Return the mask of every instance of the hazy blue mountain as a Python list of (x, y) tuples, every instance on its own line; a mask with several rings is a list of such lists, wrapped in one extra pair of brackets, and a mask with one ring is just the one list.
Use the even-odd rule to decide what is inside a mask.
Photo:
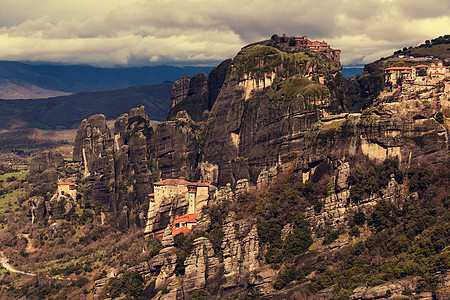
[(158, 84), (164, 81), (174, 81), (181, 77), (195, 75), (201, 72), (209, 73), (212, 67), (181, 67), (169, 66), (135, 67), (103, 68), (84, 65), (63, 65), (41, 64), (31, 64), (9, 61), (0, 61), (0, 81), (4, 80), (22, 82), (39, 87), (43, 89), (57, 91), (72, 93), (115, 90), (138, 85), (147, 85)]
[(360, 75), (363, 73), (364, 69), (364, 67), (343, 67), (342, 70), (342, 76), (343, 76), (347, 78), (356, 77), (356, 75)]
[(164, 120), (169, 110), (172, 82), (167, 81), (156, 85), (150, 85), (136, 86), (124, 89), (117, 90), (82, 93), (46, 99), (10, 100), (0, 100), (0, 128), (28, 128), (35, 127), (43, 129), (66, 129), (77, 128), (83, 119), (94, 114), (104, 114), (107, 119), (114, 119), (133, 108), (139, 105), (144, 105), (149, 116), (153, 120)]

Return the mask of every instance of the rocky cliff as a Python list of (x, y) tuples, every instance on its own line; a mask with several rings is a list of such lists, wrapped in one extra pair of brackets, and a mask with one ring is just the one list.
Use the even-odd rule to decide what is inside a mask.
[[(143, 215), (140, 211), (140, 206), (146, 202), (147, 196), (151, 191), (151, 182), (158, 177), (157, 168), (157, 163), (153, 162), (149, 154), (150, 142), (153, 132), (145, 110), (143, 106), (131, 110), (129, 114), (124, 114), (117, 119), (112, 130), (107, 127), (105, 117), (101, 115), (96, 115), (84, 120), (77, 131), (74, 148), (73, 161), (82, 163), (82, 171), (84, 175), (81, 181), (85, 184), (83, 200), (99, 206), (103, 211), (112, 212), (116, 215), (125, 214), (122, 218), (132, 218), (132, 223), (140, 224), (143, 220)], [(130, 207), (132, 216), (127, 211)], [(121, 222), (128, 225), (128, 221)]]
[[(327, 160), (333, 164), (343, 158), (354, 161), (367, 158), (379, 161), (397, 156), (403, 169), (422, 162), (442, 161), (447, 148), (447, 134), (444, 126), (433, 118), (444, 103), (445, 88), (419, 97), (408, 96), (394, 97), (381, 94), (379, 104), (390, 102), (385, 105), (375, 105), (362, 113), (343, 113), (347, 108), (349, 96), (342, 91), (349, 87), (342, 82), (338, 64), (314, 52), (284, 52), (278, 48), (257, 43), (243, 48), (232, 61), (226, 61), (212, 71), (208, 79), (202, 75), (195, 80), (203, 82), (192, 87), (192, 81), (189, 88), (199, 89), (213, 97), (212, 106), (205, 108), (206, 96), (200, 99), (197, 93), (186, 92), (180, 98), (179, 87), (183, 81), (186, 86), (187, 79), (182, 79), (174, 85), (174, 105), (170, 114), (172, 118), (176, 112), (186, 107), (186, 113), (196, 115), (198, 137), (195, 151), (199, 154), (195, 163), (191, 160), (191, 167), (184, 175), (196, 177), (200, 173), (194, 168), (204, 162), (218, 166), (218, 185), (230, 183), (234, 186), (239, 179), (248, 179), (255, 185), (261, 172), (268, 171), (283, 160), (295, 157), (306, 173), (314, 170), (318, 164)], [(179, 165), (170, 163), (172, 169), (184, 169), (184, 162)], [(379, 95), (380, 86), (376, 85), (370, 95)], [(171, 155), (182, 154), (183, 150), (174, 150)], [(202, 113), (190, 110), (202, 108)], [(208, 80), (208, 90), (204, 88)], [(210, 84), (216, 81), (223, 84)], [(374, 67), (374, 72), (380, 71)]]
[[(418, 297), (424, 292), (445, 290), (445, 273), (448, 269), (448, 192), (448, 122), (442, 104), (448, 102), (447, 81), (417, 94), (400, 87), (391, 91), (381, 83), (378, 69), (358, 82), (355, 91), (366, 91), (372, 105), (363, 111), (351, 112), (351, 101), (362, 98), (344, 93), (350, 86), (341, 79), (339, 63), (318, 52), (304, 50), (290, 51), (270, 43), (257, 43), (243, 48), (234, 59), (225, 61), (210, 73), (180, 79), (173, 84), (171, 108), (166, 121), (153, 128), (143, 107), (136, 108), (118, 118), (112, 130), (107, 127), (104, 116), (97, 115), (84, 120), (77, 132), (73, 160), (82, 165), (83, 200), (111, 214), (113, 222), (123, 229), (129, 226), (144, 227), (148, 206), (148, 194), (153, 191), (152, 183), (160, 179), (183, 177), (193, 181), (205, 180), (218, 187), (210, 189), (210, 200), (197, 217), (197, 226), (186, 235), (172, 236), (171, 225), (175, 217), (187, 213), (188, 202), (186, 197), (165, 197), (150, 221), (150, 240), (159, 246), (146, 245), (149, 259), (127, 269), (139, 272), (148, 283), (143, 294), (158, 299), (189, 299), (199, 297), (236, 296), (242, 293), (264, 298), (334, 298), (373, 299), (388, 296), (414, 295)], [(33, 217), (42, 215), (42, 203), (35, 198)], [(160, 238), (163, 233), (161, 245), (151, 239), (152, 234)], [(62, 204), (54, 199), (54, 207), (62, 211)]]

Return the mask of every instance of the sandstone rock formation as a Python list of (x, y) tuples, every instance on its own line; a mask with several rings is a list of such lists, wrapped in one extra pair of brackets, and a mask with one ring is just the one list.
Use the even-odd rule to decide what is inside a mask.
[(52, 151), (44, 151), (32, 159), (30, 163), (30, 173), (33, 174), (38, 172), (42, 172), (46, 170), (51, 168), (56, 169), (63, 166), (64, 165), (64, 161), (63, 157), (60, 153), (56, 153)]
[[(101, 204), (107, 211), (122, 215), (121, 225), (128, 224), (128, 217), (132, 220), (139, 220), (139, 213), (135, 208), (145, 202), (151, 189), (150, 181), (153, 177), (157, 178), (157, 163), (153, 164), (149, 154), (150, 142), (153, 132), (143, 106), (131, 110), (129, 115), (125, 113), (115, 121), (114, 135), (107, 126), (104, 115), (96, 115), (84, 120), (78, 129), (75, 141), (73, 158), (74, 162), (81, 162), (84, 173), (85, 188), (84, 193), (84, 199), (89, 202)], [(124, 206), (132, 208), (130, 212), (124, 213)]]
[[(395, 176), (385, 176), (388, 186), (355, 202), (351, 197), (351, 170), (358, 164), (381, 164), (387, 159), (397, 162), (402, 171), (421, 164), (440, 165), (448, 159), (448, 128), (435, 118), (446, 88), (430, 101), (417, 97), (405, 97), (400, 93), (389, 95), (389, 99), (358, 113), (344, 112), (347, 108), (341, 85), (340, 65), (317, 52), (288, 53), (269, 45), (256, 44), (242, 49), (234, 59), (225, 61), (210, 73), (178, 80), (173, 86), (171, 110), (166, 121), (152, 129), (142, 106), (116, 120), (113, 137), (106, 127), (104, 117), (94, 116), (84, 121), (78, 132), (74, 160), (84, 163), (86, 184), (85, 199), (97, 201), (118, 214), (121, 228), (130, 224), (137, 212), (132, 209), (145, 203), (156, 179), (186, 177), (194, 180), (203, 179), (218, 186), (209, 190), (214, 195), (207, 204), (234, 203), (250, 192), (267, 188), (280, 172), (291, 171), (305, 182), (325, 183), (326, 193), (317, 197), (317, 205), (305, 204), (304, 215), (314, 234), (325, 227), (335, 229), (349, 222), (347, 217), (358, 212), (369, 214), (381, 199), (401, 210), (404, 203), (417, 198), (419, 194), (409, 193), (407, 186), (396, 181)], [(242, 289), (266, 295), (274, 292), (273, 281), (285, 271), (285, 265), (277, 271), (264, 264), (264, 254), (267, 248), (259, 242), (257, 219), (246, 216), (239, 220), (231, 209), (222, 223), (203, 213), (197, 217), (197, 226), (190, 235), (192, 246), (184, 262), (185, 274), (175, 273), (178, 252), (170, 229), (175, 217), (187, 213), (188, 202), (185, 196), (165, 197), (148, 216), (148, 233), (162, 239), (163, 251), (136, 269), (147, 278), (155, 278), (146, 291), (158, 299), (189, 299), (196, 290), (203, 289), (214, 295), (231, 293)], [(330, 259), (335, 252), (355, 241), (347, 235), (331, 246), (315, 246), (320, 250), (307, 252), (295, 262), (314, 276), (321, 260)], [(353, 291), (352, 299), (377, 299), (390, 293), (399, 297), (404, 289), (415, 289), (416, 279), (405, 279), (373, 287), (361, 287)], [(286, 222), (280, 226), (282, 244), (295, 234), (295, 224)], [(368, 81), (368, 94), (375, 95), (379, 86)], [(329, 288), (317, 293), (325, 298), (333, 296), (333, 288)], [(290, 200), (295, 204), (300, 192)], [(212, 226), (217, 234), (211, 238)]]
[(210, 241), (207, 238), (201, 237), (194, 241), (193, 249), (191, 253), (187, 258), (185, 262), (186, 268), (183, 284), (183, 288), (186, 294), (189, 295), (196, 290), (205, 288), (209, 282), (221, 279), (217, 277), (220, 275), (220, 266), (218, 258), (215, 257), (215, 253)]
[(76, 205), (74, 201), (70, 196), (56, 193), (49, 202), (49, 214), (52, 218), (54, 220), (62, 218), (72, 210)]
[(377, 299), (386, 297), (388, 295), (397, 299), (407, 299), (410, 297), (403, 297), (401, 293), (407, 289), (411, 291), (416, 289), (417, 285), (418, 278), (406, 278), (398, 280), (392, 281), (384, 284), (371, 287), (364, 286), (356, 288), (350, 298), (351, 300), (368, 299)]
[(36, 223), (44, 219), (44, 218), (47, 214), (47, 211), (45, 201), (43, 197), (34, 197), (29, 200), (29, 207), (28, 216), (30, 219), (31, 223)]

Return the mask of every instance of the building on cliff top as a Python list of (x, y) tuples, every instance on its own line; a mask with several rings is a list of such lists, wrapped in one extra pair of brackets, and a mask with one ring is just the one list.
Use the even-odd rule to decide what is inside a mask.
[[(155, 232), (155, 224), (160, 218), (161, 212), (162, 214), (161, 208), (167, 209), (167, 207), (172, 207), (173, 202), (180, 206), (180, 203), (187, 203), (187, 209), (175, 209), (170, 213), (171, 223), (177, 226), (176, 229), (181, 232), (187, 229), (188, 232), (196, 223), (195, 218), (186, 217), (191, 216), (200, 212), (204, 205), (206, 205), (209, 198), (209, 190), (210, 184), (202, 181), (196, 182), (187, 182), (183, 176), (177, 179), (166, 179), (154, 183), (154, 193), (149, 195), (149, 207), (147, 221), (147, 225), (145, 230), (145, 234), (153, 233), (156, 237), (160, 234)], [(177, 218), (183, 218), (181, 220), (190, 220), (189, 222), (183, 221), (176, 222)], [(178, 224), (187, 224), (182, 226)], [(184, 214), (179, 214), (184, 211)]]
[(334, 49), (324, 41), (312, 41), (307, 38), (307, 36), (295, 37), (289, 37), (284, 35), (281, 37), (274, 35), (271, 40), (276, 43), (281, 43), (287, 45), (297, 51), (302, 51), (307, 50), (321, 53), (325, 55), (340, 65), (340, 57), (341, 49)]
[(61, 182), (58, 182), (57, 194), (65, 195), (69, 195), (73, 199), (75, 200), (76, 199), (77, 191), (77, 185), (71, 182), (59, 181)]
[(162, 202), (163, 198), (173, 198), (177, 196), (186, 196), (189, 202), (188, 212), (186, 213), (191, 214), (195, 213), (201, 209), (201, 207), (197, 207), (198, 200), (203, 200), (209, 198), (209, 183), (203, 182), (187, 182), (183, 176), (178, 179), (168, 179), (164, 180), (154, 183), (154, 200), (155, 204)]
[(389, 67), (384, 69), (385, 73), (385, 82), (396, 86), (399, 80), (403, 81), (404, 80), (414, 84), (427, 84), (432, 85), (437, 83), (445, 79), (450, 79), (450, 72), (449, 68), (443, 65), (442, 61), (438, 61), (437, 63), (431, 63), (431, 65), (424, 65), (424, 64), (408, 67), (404, 66), (400, 67)]

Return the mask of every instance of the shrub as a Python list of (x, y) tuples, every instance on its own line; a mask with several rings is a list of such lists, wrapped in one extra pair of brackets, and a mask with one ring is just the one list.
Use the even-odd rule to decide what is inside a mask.
[(353, 222), (357, 225), (361, 226), (362, 225), (366, 222), (366, 216), (363, 212), (359, 211), (355, 213), (353, 218)]
[(123, 294), (128, 297), (134, 298), (138, 298), (141, 294), (143, 290), (143, 278), (138, 272), (134, 271), (128, 271), (124, 273), (120, 278), (113, 278), (108, 282), (107, 289), (107, 294), (112, 298), (116, 298)]
[(384, 229), (389, 228), (396, 224), (396, 219), (394, 215), (394, 207), (387, 202), (385, 201), (381, 201), (375, 206), (375, 210), (369, 218), (369, 222), (368, 220), (369, 225), (370, 225), (374, 226), (377, 231), (380, 231)]
[(162, 248), (162, 246), (161, 241), (152, 237), (153, 236), (149, 236), (147, 243), (147, 246), (149, 250), (148, 258), (151, 258), (155, 256), (159, 253)]
[(201, 290), (195, 290), (192, 296), (192, 300), (205, 300), (209, 299), (210, 295), (211, 294), (207, 291), (203, 289), (199, 289)]
[(334, 230), (329, 230), (325, 235), (324, 239), (322, 243), (322, 245), (328, 245), (330, 244), (337, 239), (339, 235), (338, 231)]
[(278, 278), (274, 281), (274, 288), (279, 290), (286, 286), (289, 283), (296, 279), (296, 268), (294, 264), (288, 264), (283, 271), (279, 274)]
[(354, 228), (353, 226), (349, 232), (350, 237), (351, 236), (358, 237), (360, 234), (360, 232), (357, 226), (354, 226)]
[(412, 192), (417, 192), (421, 195), (426, 189), (431, 182), (431, 172), (425, 166), (421, 166), (419, 167), (411, 167), (408, 171), (409, 186), (409, 190)]
[(184, 263), (188, 255), (187, 251), (181, 250), (176, 254), (177, 259), (176, 260), (176, 266), (174, 272), (177, 276), (184, 275), (185, 273), (185, 267)]

